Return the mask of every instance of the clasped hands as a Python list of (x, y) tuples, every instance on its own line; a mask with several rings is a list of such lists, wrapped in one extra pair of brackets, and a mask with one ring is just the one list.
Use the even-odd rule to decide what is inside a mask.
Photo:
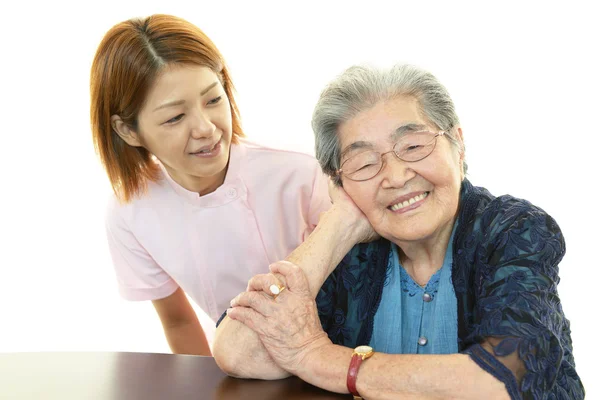
[[(306, 363), (311, 354), (323, 346), (330, 345), (331, 342), (323, 330), (319, 319), (315, 300), (310, 292), (308, 282), (303, 271), (293, 263), (286, 261), (279, 261), (269, 266), (271, 273), (257, 275), (250, 279), (246, 291), (235, 297), (231, 302), (231, 308), (227, 312), (229, 318), (241, 322), (256, 333), (272, 359), (279, 367), (297, 376), (299, 371), (306, 367)], [(286, 287), (276, 295), (271, 292), (272, 287)]]
[[(231, 301), (231, 308), (227, 312), (229, 317), (242, 323), (257, 334), (272, 360), (282, 369), (294, 375), (304, 372), (310, 364), (311, 354), (317, 354), (332, 343), (322, 328), (316, 307), (315, 294), (311, 292), (306, 275), (300, 267), (288, 261), (280, 261), (270, 265), (270, 273), (255, 276), (249, 282), (246, 290)], [(379, 237), (366, 217), (341, 186), (337, 186), (330, 182), (329, 191), (333, 206), (319, 219), (320, 234), (325, 234), (325, 238), (319, 237), (318, 242), (323, 243), (329, 239), (328, 231), (346, 231), (351, 233), (345, 240), (352, 244), (374, 240)], [(338, 248), (338, 243), (328, 243), (328, 249)], [(282, 284), (285, 289), (279, 289)], [(271, 287), (278, 293), (272, 292)]]

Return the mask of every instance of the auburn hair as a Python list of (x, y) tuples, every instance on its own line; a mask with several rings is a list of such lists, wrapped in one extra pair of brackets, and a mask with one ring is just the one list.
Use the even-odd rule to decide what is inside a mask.
[(106, 171), (114, 192), (119, 200), (126, 203), (146, 191), (148, 180), (156, 182), (159, 178), (159, 168), (149, 151), (142, 147), (131, 147), (116, 133), (111, 124), (111, 116), (118, 115), (132, 130), (137, 131), (139, 113), (154, 82), (166, 66), (177, 64), (190, 64), (208, 67), (219, 77), (230, 103), (232, 118), (233, 144), (243, 135), (239, 113), (233, 94), (234, 89), (230, 75), (222, 56), (214, 44), (198, 27), (183, 19), (168, 15), (157, 14), (148, 17), (131, 19), (117, 24), (106, 33), (97, 50), (92, 64), (90, 83), (91, 107), (91, 124), (94, 146)]

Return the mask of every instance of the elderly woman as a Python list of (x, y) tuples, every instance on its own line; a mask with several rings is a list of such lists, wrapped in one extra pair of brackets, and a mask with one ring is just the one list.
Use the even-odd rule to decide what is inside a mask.
[(339, 188), (332, 189), (333, 207), (323, 214), (316, 230), (287, 260), (271, 265), (271, 273), (251, 278), (246, 291), (235, 298), (217, 330), (214, 357), (224, 371), (238, 377), (274, 379), (293, 374), (314, 385), (332, 391), (370, 398), (467, 399), (583, 399), (584, 389), (575, 369), (569, 326), (557, 295), (558, 265), (565, 252), (564, 239), (556, 222), (540, 208), (510, 195), (497, 197), (465, 180), (466, 167), (462, 131), (451, 99), (445, 88), (429, 73), (405, 64), (385, 71), (357, 66), (350, 68), (324, 89), (313, 115), (317, 159)]

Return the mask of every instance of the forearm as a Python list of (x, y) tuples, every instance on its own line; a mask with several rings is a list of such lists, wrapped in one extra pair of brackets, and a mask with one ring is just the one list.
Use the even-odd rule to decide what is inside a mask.
[[(357, 241), (352, 236), (353, 228), (350, 223), (345, 225), (333, 209), (324, 214), (318, 226), (300, 246), (285, 259), (297, 265), (303, 270), (308, 281), (311, 292), (314, 298), (325, 280), (345, 255)], [(221, 368), (227, 373), (233, 376), (248, 378), (275, 379), (286, 377), (288, 373), (277, 366), (269, 356), (256, 333), (242, 323), (225, 317), (218, 328), (213, 347), (215, 359)]]
[[(373, 399), (395, 399), (400, 397), (407, 399), (483, 399), (492, 400), (509, 398), (504, 384), (483, 370), (465, 354), (439, 355), (395, 355), (375, 353), (372, 357), (364, 361), (360, 368), (357, 381), (357, 389), (364, 398)], [(307, 359), (302, 369), (296, 372), (299, 377), (314, 385), (333, 392), (348, 393), (346, 382), (347, 373), (353, 349), (330, 344), (312, 352)]]
[(270, 357), (256, 333), (242, 323), (226, 317), (221, 322), (216, 331), (215, 339), (213, 345), (213, 354), (216, 362), (221, 369), (230, 376), (241, 378), (256, 379), (265, 379), (269, 380), (280, 379), (290, 376), (288, 372), (280, 368)]
[(358, 241), (354, 234), (354, 228), (351, 224), (339, 219), (334, 209), (329, 212), (324, 214), (319, 224), (305, 242), (303, 243), (285, 259), (301, 268), (307, 278), (311, 294), (315, 299), (324, 282), (343, 258), (352, 248)]
[(211, 356), (211, 350), (203, 330), (199, 322), (196, 320), (181, 324), (170, 326), (163, 326), (163, 327), (167, 341), (173, 353), (178, 354), (200, 355), (207, 356)]

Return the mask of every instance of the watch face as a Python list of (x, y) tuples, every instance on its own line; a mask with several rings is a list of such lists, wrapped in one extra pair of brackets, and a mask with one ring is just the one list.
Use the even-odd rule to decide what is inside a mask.
[(355, 351), (356, 353), (365, 354), (372, 352), (374, 350), (369, 346), (363, 345), (356, 348), (355, 347)]

